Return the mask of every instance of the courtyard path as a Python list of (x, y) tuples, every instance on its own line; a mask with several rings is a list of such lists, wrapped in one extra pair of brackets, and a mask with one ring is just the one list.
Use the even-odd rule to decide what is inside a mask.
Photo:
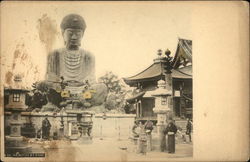
[(160, 152), (156, 150), (149, 152), (145, 155), (136, 154), (135, 151), (136, 146), (128, 139), (119, 140), (114, 138), (105, 138), (101, 140), (100, 138), (94, 138), (91, 143), (83, 143), (83, 141), (54, 141), (54, 147), (46, 149), (46, 160), (53, 161), (109, 161), (107, 162), (114, 161), (159, 161), (157, 162), (164, 161), (169, 161), (169, 159), (176, 160), (192, 160), (192, 152), (193, 147), (192, 144), (184, 143), (176, 144), (176, 154), (169, 154), (165, 152)]

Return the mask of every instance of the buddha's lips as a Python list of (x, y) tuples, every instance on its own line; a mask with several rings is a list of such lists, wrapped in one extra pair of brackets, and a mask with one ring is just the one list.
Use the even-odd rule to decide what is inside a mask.
[(79, 47), (81, 44), (77, 41), (69, 41), (68, 45), (66, 45), (70, 48), (75, 49), (79, 48)]
[(70, 42), (69, 40), (70, 44), (75, 44), (73, 45), (77, 44), (75, 45), (79, 44), (79, 42), (75, 40), (70, 40)]

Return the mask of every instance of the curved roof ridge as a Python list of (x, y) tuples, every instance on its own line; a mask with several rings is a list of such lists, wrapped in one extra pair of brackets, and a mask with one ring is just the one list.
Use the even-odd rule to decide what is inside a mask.
[[(142, 71), (138, 73), (137, 74), (130, 77), (123, 78), (125, 79), (129, 79), (137, 76), (143, 73), (149, 69), (153, 66), (157, 64), (161, 64), (161, 62), (158, 62), (151, 64), (149, 67)], [(161, 72), (162, 74), (162, 69)]]
[(193, 76), (191, 75), (179, 70), (180, 69), (174, 69), (177, 71), (183, 74), (189, 76)]
[(181, 69), (189, 67), (192, 67), (192, 64), (178, 68), (176, 69)]

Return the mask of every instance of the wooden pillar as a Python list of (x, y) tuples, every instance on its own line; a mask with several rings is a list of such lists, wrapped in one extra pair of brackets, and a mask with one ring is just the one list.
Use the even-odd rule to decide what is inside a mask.
[(142, 112), (141, 99), (138, 104), (139, 104), (140, 113), (140, 117), (142, 117)]
[(165, 77), (166, 86), (166, 90), (171, 92), (171, 95), (167, 97), (168, 108), (170, 108), (170, 112), (169, 113), (168, 118), (170, 118), (174, 117), (174, 113), (173, 98), (173, 82), (172, 75), (170, 74), (166, 74)]
[(135, 102), (136, 114), (137, 119), (139, 116), (139, 112), (137, 100), (136, 98)]

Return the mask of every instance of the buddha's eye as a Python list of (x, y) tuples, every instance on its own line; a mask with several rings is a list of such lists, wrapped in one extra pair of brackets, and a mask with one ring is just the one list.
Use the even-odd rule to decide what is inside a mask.
[(70, 36), (74, 33), (72, 31), (68, 31), (68, 35)]
[(77, 32), (76, 33), (77, 36), (81, 36), (81, 31), (79, 31)]

